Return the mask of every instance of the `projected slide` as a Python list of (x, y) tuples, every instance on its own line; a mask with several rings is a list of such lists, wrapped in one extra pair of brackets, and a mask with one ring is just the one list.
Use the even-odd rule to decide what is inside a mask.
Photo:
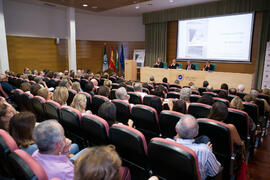
[(177, 58), (180, 59), (214, 60), (233, 61), (250, 61), (250, 55), (251, 39), (252, 31), (253, 13), (248, 13), (250, 14), (245, 14), (229, 16), (216, 17), (200, 19), (179, 21), (178, 26), (178, 43)]

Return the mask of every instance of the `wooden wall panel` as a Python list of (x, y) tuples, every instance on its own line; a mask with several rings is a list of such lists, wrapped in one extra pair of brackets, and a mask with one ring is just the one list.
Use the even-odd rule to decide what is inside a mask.
[[(247, 73), (252, 74), (255, 72), (256, 68), (256, 62), (258, 58), (258, 56), (260, 45), (260, 35), (262, 23), (262, 13), (258, 12), (260, 13), (256, 13), (255, 18), (253, 33), (252, 47), (251, 54), (251, 63), (230, 63), (212, 62), (217, 64), (217, 71), (224, 72), (228, 72)], [(178, 36), (177, 31), (178, 27), (178, 23), (177, 21), (173, 21), (168, 23), (168, 44), (167, 55), (167, 59), (168, 65), (171, 64), (172, 59), (176, 58), (177, 48), (177, 38)], [(199, 68), (202, 69), (205, 63), (206, 62), (199, 62)], [(186, 65), (186, 61), (180, 61), (183, 65), (184, 68)]]
[[(78, 40), (76, 44), (77, 52), (77, 68), (86, 70), (89, 69), (93, 72), (95, 73), (101, 71), (102, 71), (103, 65), (104, 45), (106, 42), (106, 49), (107, 53), (108, 63), (111, 55), (111, 47), (115, 48), (118, 47), (120, 48), (120, 44), (123, 44), (124, 50), (124, 54), (126, 59), (133, 59), (133, 53), (134, 49), (144, 49), (144, 42), (141, 41), (137, 42), (133, 42), (129, 41), (129, 42), (101, 41), (94, 41)], [(114, 52), (114, 58), (115, 56), (115, 50)], [(120, 53), (120, 49), (119, 52)]]
[[(60, 40), (60, 44), (56, 45), (54, 38), (23, 37), (15, 36), (7, 36), (8, 54), (9, 56), (10, 70), (19, 73), (23, 72), (24, 68), (28, 67), (31, 69), (39, 69), (37, 70), (49, 69), (53, 71), (63, 71), (68, 68), (68, 57), (67, 40), (63, 39)], [(124, 50), (125, 58), (129, 59), (133, 59), (133, 53), (134, 49), (144, 49), (144, 41), (132, 42), (117, 42), (97, 41), (81, 40), (77, 40), (76, 44), (77, 54), (77, 68), (86, 70), (89, 69), (94, 73), (102, 71), (103, 62), (104, 44), (107, 43), (107, 49), (108, 63), (110, 58), (110, 50), (111, 46), (116, 47), (116, 46), (120, 47), (120, 44), (123, 44)]]
[(57, 46), (54, 38), (47, 38), (27, 37), (11, 36), (7, 36), (7, 41), (8, 51), (10, 70), (19, 73), (23, 72), (25, 67), (32, 69), (42, 70), (46, 68), (55, 71), (64, 71), (67, 67), (67, 41), (62, 39)]

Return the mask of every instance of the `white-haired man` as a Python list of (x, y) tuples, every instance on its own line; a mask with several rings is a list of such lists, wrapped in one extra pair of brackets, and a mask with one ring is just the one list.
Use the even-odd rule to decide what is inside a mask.
[(137, 81), (134, 85), (134, 91), (138, 94), (139, 94), (143, 99), (145, 95), (148, 95), (146, 94), (148, 93), (142, 92), (142, 84), (138, 82)]
[(179, 121), (176, 125), (176, 130), (177, 134), (175, 137), (175, 141), (178, 143), (188, 147), (194, 151), (196, 153), (198, 161), (201, 178), (204, 180), (208, 176), (214, 176), (218, 173), (221, 166), (212, 151), (212, 146), (209, 141), (207, 144), (203, 143), (195, 143), (195, 139), (194, 138), (198, 135), (199, 127), (197, 120), (192, 116), (190, 115), (184, 115)]

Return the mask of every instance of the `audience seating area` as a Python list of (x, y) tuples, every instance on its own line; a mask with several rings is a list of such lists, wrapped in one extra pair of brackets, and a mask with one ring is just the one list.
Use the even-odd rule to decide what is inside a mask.
[[(30, 111), (36, 114), (39, 122), (43, 121), (47, 119), (56, 119), (64, 127), (66, 135), (82, 148), (90, 146), (99, 145), (114, 144), (124, 164), (130, 168), (131, 172), (132, 178), (137, 179), (142, 177), (146, 179), (150, 174), (156, 175), (163, 179), (201, 179), (198, 167), (198, 161), (195, 152), (188, 148), (166, 138), (173, 138), (176, 134), (175, 125), (184, 114), (170, 110), (163, 110), (159, 113), (155, 108), (151, 107), (151, 102), (157, 95), (153, 88), (160, 84), (149, 85), (149, 88), (143, 88), (143, 92), (149, 94), (143, 97), (135, 92), (133, 86), (127, 86), (128, 95), (130, 96), (129, 103), (115, 98), (115, 90), (120, 87), (116, 77), (109, 77), (112, 82), (112, 89), (109, 98), (99, 95), (92, 96), (86, 92), (82, 92), (87, 98), (87, 110), (91, 110), (93, 114), (82, 114), (77, 110), (69, 106), (77, 92), (73, 90), (69, 89), (69, 97), (67, 102), (67, 106), (63, 106), (52, 100), (46, 100), (39, 96), (34, 96), (30, 93), (17, 89), (15, 90), (13, 99), (16, 104), (19, 111)], [(237, 153), (232, 141), (232, 130), (226, 123), (234, 124), (241, 138), (245, 143), (248, 153), (257, 146), (250, 136), (249, 127), (249, 117), (251, 117), (258, 128), (262, 129), (267, 127), (267, 119), (265, 118), (263, 102), (260, 98), (266, 99), (269, 103), (269, 97), (262, 94), (259, 95), (255, 103), (244, 102), (244, 110), (238, 110), (230, 108), (228, 118), (223, 122), (207, 119), (211, 110), (212, 106), (196, 102), (205, 94), (210, 94), (215, 101), (222, 102), (228, 106), (230, 102), (235, 95), (229, 95), (227, 99), (219, 98), (218, 93), (225, 90), (216, 89), (212, 92), (206, 92), (205, 88), (199, 88), (191, 94), (189, 107), (187, 113), (192, 115), (198, 119), (199, 127), (199, 135), (205, 135), (209, 137), (213, 145), (213, 151), (223, 168), (222, 176), (224, 180), (232, 178), (236, 175), (235, 169), (237, 162)], [(23, 151), (19, 150), (15, 142), (5, 131), (0, 130), (0, 152), (1, 173), (9, 177), (13, 175), (20, 179), (47, 179), (46, 174), (40, 165)], [(110, 101), (115, 104), (117, 111), (117, 121), (123, 124), (115, 124), (110, 127), (106, 121), (97, 115), (100, 106), (106, 101)], [(165, 84), (168, 93), (162, 94), (160, 98), (162, 102), (166, 98), (180, 99), (180, 92), (181, 86), (174, 84)], [(21, 83), (27, 81), (16, 77), (9, 77), (9, 83), (19, 88)], [(56, 87), (60, 81), (53, 79), (45, 78), (49, 87)], [(83, 90), (88, 80), (73, 79), (72, 81), (79, 81)], [(133, 127), (127, 126), (129, 118), (135, 123)], [(245, 93), (239, 93), (236, 95), (243, 99)], [(101, 78), (100, 81), (101, 86), (105, 79)], [(263, 135), (256, 137), (260, 139)], [(32, 84), (36, 83), (32, 80)]]

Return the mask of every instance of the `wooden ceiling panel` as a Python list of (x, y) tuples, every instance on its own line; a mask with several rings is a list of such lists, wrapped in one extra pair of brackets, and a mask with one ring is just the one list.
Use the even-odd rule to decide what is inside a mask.
[[(143, 2), (151, 1), (149, 0), (40, 0), (49, 3), (51, 3), (63, 5), (65, 6), (77, 8), (91, 11), (96, 12), (100, 12), (112, 9), (126, 6)], [(83, 4), (87, 4), (88, 5), (87, 7), (83, 7)]]

